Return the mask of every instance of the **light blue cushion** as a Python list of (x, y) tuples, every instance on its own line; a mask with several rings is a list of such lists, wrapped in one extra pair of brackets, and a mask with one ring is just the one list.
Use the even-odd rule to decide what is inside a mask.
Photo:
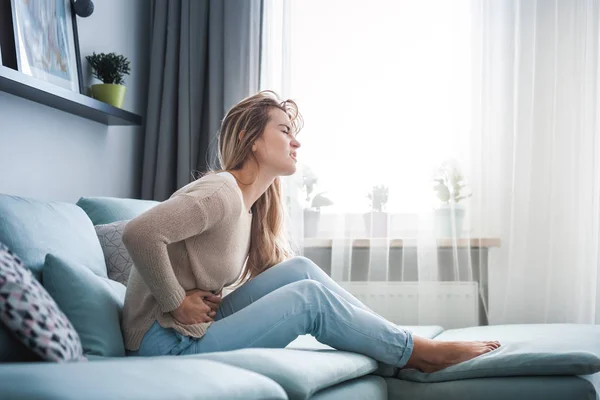
[[(326, 400), (357, 399), (380, 400), (388, 400), (387, 384), (383, 378), (376, 376), (369, 375), (360, 378), (354, 379), (332, 387), (323, 390), (310, 397), (311, 400)], [(415, 399), (419, 399), (419, 397), (415, 397)]]
[(307, 399), (319, 390), (372, 373), (377, 369), (377, 362), (368, 357), (358, 354), (334, 350), (309, 351), (286, 349), (267, 349), (252, 348), (232, 351), (185, 356), (222, 362), (256, 372), (272, 379), (285, 389), (290, 399)]
[(158, 400), (229, 399), (234, 400), (283, 399), (287, 398), (283, 389), (270, 379), (255, 373), (213, 361), (188, 358), (157, 357), (132, 361), (126, 358), (109, 360), (101, 362), (87, 362), (60, 364), (40, 363), (0, 364), (0, 399), (23, 400), (29, 399), (44, 400), (82, 400), (131, 399)]
[(132, 199), (108, 197), (82, 197), (76, 204), (85, 211), (94, 225), (101, 225), (123, 220), (129, 220), (136, 217), (146, 211), (160, 203), (155, 201)]
[(434, 339), (439, 341), (498, 340), (502, 345), (499, 349), (434, 373), (426, 374), (415, 370), (407, 369), (400, 370), (398, 377), (402, 379), (423, 382), (435, 382), (484, 377), (558, 375), (581, 375), (592, 374), (600, 371), (600, 325), (566, 324), (531, 324), (527, 325), (509, 325), (487, 326), (450, 330), (441, 333)]
[(113, 357), (121, 357), (125, 355), (124, 345), (120, 325), (121, 312), (124, 302), (126, 287), (120, 283), (95, 275), (82, 264), (48, 254), (44, 268), (44, 286), (71, 322), (81, 339), (84, 354), (89, 354)]
[(596, 400), (600, 400), (600, 373), (596, 373), (591, 375), (579, 376), (579, 378), (583, 379), (592, 384), (595, 390), (596, 394)]
[(515, 377), (482, 378), (433, 383), (423, 383), (407, 381), (393, 378), (386, 378), (389, 399), (398, 400), (465, 400), (538, 400), (596, 400), (596, 392), (592, 384), (584, 379), (574, 376), (519, 376)]
[(329, 346), (318, 341), (314, 336), (308, 334), (306, 335), (300, 335), (293, 341), (285, 347), (289, 349), (310, 350), (333, 350), (333, 348)]
[(107, 273), (103, 253), (94, 228), (90, 220), (82, 209), (73, 204), (58, 202), (48, 202), (8, 195), (0, 194), (0, 241), (7, 245), (16, 254), (20, 257), (25, 266), (29, 268), (39, 281), (46, 254), (50, 253), (61, 254), (68, 254), (70, 258), (81, 263), (98, 275), (106, 277)]

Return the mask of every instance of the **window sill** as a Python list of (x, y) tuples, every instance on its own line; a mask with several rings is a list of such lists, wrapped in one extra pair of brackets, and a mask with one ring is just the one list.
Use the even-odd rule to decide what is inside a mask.
[[(440, 238), (436, 240), (438, 248), (452, 248), (456, 246), (458, 248), (492, 248), (501, 246), (501, 239), (497, 238)], [(417, 247), (418, 239), (414, 238), (358, 238), (352, 240), (352, 248), (371, 248), (371, 240), (389, 240), (389, 248)], [(314, 248), (331, 248), (334, 240), (333, 238), (305, 238), (303, 242), (303, 247)], [(345, 240), (343, 237), (339, 240)]]

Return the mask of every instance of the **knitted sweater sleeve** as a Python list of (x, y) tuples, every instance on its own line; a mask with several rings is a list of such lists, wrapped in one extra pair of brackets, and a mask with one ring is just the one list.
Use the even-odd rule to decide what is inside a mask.
[(224, 209), (218, 190), (206, 197), (181, 194), (173, 197), (161, 203), (128, 222), (124, 228), (123, 237), (123, 242), (131, 257), (135, 267), (155, 298), (161, 311), (168, 312), (177, 308), (185, 298), (185, 291), (177, 279), (167, 251), (167, 246), (172, 243), (178, 242), (197, 235), (209, 229), (223, 219)]

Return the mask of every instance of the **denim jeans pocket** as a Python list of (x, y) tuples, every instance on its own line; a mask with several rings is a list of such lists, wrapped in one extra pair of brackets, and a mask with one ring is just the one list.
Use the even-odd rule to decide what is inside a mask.
[(178, 355), (182, 353), (184, 351), (191, 345), (193, 338), (187, 336), (173, 329), (173, 333), (177, 338), (179, 342), (174, 346), (171, 349), (169, 354), (172, 355)]
[(181, 344), (183, 340), (182, 335), (181, 335), (173, 329), (169, 328), (163, 328), (156, 320), (143, 338), (137, 355), (142, 356), (151, 356), (170, 355), (177, 354), (177, 349)]

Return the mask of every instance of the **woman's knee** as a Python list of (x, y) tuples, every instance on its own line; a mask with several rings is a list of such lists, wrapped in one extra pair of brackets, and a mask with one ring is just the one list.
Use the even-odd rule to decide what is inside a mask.
[(325, 288), (323, 284), (317, 281), (309, 279), (300, 280), (290, 284), (289, 287), (290, 289), (312, 295), (303, 298), (308, 301), (314, 298), (311, 296), (317, 293), (321, 293), (325, 291)]
[(319, 312), (326, 311), (326, 309), (334, 300), (332, 292), (322, 283), (318, 281), (310, 279), (306, 279), (304, 280), (298, 281), (289, 285), (289, 288), (295, 292), (299, 299), (299, 302), (305, 305), (307, 312)]
[(312, 279), (319, 274), (324, 273), (313, 261), (306, 257), (302, 256), (297, 256), (284, 262), (285, 266), (294, 272), (300, 274), (305, 278)]

